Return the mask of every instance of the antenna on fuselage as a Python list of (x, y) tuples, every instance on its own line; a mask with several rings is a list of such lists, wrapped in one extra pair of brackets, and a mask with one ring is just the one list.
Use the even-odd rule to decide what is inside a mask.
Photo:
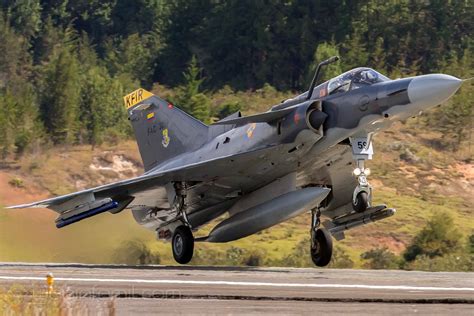
[(319, 78), (320, 73), (322, 66), (326, 66), (326, 65), (330, 64), (339, 60), (339, 58), (338, 56), (334, 56), (318, 64), (317, 68), (314, 75), (310, 85), (306, 99), (307, 100), (309, 100), (311, 97), (316, 84)]

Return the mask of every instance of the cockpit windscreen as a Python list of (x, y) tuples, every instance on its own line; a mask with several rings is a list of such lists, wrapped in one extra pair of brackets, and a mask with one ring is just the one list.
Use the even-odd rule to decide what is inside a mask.
[(357, 89), (364, 86), (370, 85), (381, 82), (389, 81), (390, 79), (374, 70), (369, 68), (356, 68), (340, 75), (332, 79), (328, 82), (328, 94), (334, 94), (340, 92), (345, 92)]

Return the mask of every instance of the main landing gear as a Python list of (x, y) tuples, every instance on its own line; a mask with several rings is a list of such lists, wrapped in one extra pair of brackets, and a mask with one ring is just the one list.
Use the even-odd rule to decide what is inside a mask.
[(371, 205), (372, 195), (372, 188), (367, 179), (370, 174), (370, 169), (365, 168), (365, 161), (372, 159), (373, 153), (373, 148), (370, 134), (362, 137), (351, 138), (353, 157), (356, 162), (356, 167), (352, 173), (357, 177), (358, 184), (353, 193), (352, 204), (353, 210), (359, 213), (365, 212)]
[(172, 241), (172, 248), (173, 256), (176, 261), (181, 264), (186, 264), (192, 259), (194, 248), (194, 238), (191, 230), (188, 226), (182, 225), (176, 228), (173, 234)]
[(321, 212), (319, 209), (320, 208), (312, 210), (311, 240), (311, 245), (310, 250), (311, 258), (313, 262), (316, 266), (323, 267), (329, 264), (332, 256), (333, 247), (331, 234), (324, 228), (320, 227), (320, 218)]
[(175, 228), (172, 237), (172, 250), (175, 261), (181, 264), (186, 264), (190, 262), (193, 256), (195, 239), (192, 233), (192, 227), (188, 219), (185, 209), (185, 199), (186, 195), (185, 190), (185, 185), (176, 182), (175, 186), (175, 190), (176, 194), (173, 203), (173, 207), (176, 211), (178, 219), (179, 217), (178, 224), (179, 222), (183, 223)]

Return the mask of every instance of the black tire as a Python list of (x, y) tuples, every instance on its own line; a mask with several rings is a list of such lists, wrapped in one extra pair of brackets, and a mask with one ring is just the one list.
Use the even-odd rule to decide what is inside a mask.
[(323, 228), (318, 228), (314, 234), (313, 239), (311, 243), (311, 247), (310, 251), (312, 260), (315, 265), (321, 267), (328, 265), (331, 260), (332, 256), (333, 246), (332, 242), (332, 238), (330, 234), (327, 230)]
[(361, 213), (367, 210), (368, 206), (368, 196), (367, 192), (363, 191), (358, 193), (355, 203), (352, 204), (353, 208), (356, 212)]
[(173, 235), (172, 240), (172, 246), (173, 256), (176, 262), (183, 264), (187, 264), (192, 259), (194, 248), (194, 238), (191, 231), (189, 227), (183, 225), (176, 228)]

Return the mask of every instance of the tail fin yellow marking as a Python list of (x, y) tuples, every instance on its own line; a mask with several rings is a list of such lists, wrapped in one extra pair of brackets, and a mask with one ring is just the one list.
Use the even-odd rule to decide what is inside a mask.
[(140, 88), (127, 95), (122, 99), (124, 99), (125, 107), (128, 109), (132, 107), (146, 99), (154, 95), (152, 93), (142, 88)]

